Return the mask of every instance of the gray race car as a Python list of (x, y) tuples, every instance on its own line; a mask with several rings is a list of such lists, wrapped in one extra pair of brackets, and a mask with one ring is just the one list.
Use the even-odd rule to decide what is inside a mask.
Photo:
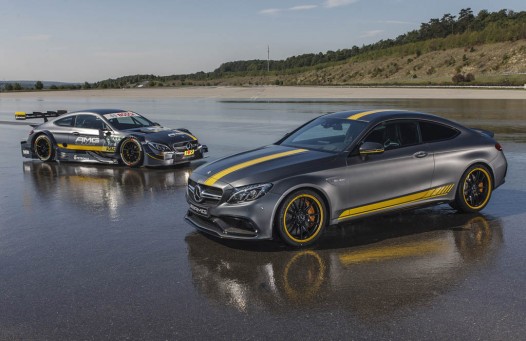
[(396, 110), (371, 110), (342, 112), (324, 115), (309, 122), (290, 133), (274, 144), (228, 157), (199, 167), (189, 176), (187, 194), (189, 208), (186, 219), (199, 230), (222, 238), (243, 239), (270, 239), (276, 234), (289, 245), (302, 246), (314, 243), (326, 226), (382, 213), (434, 204), (448, 203), (461, 212), (477, 212), (486, 206), (494, 189), (504, 183), (507, 167), (507, 162), (500, 144), (495, 141), (491, 132), (469, 128), (434, 115)]
[[(207, 146), (200, 144), (197, 138), (186, 129), (173, 129), (165, 128), (132, 111), (116, 109), (95, 109), (69, 113), (62, 111), (35, 112), (31, 113), (19, 112), (15, 113), (15, 119), (20, 120), (42, 118), (45, 122), (39, 125), (32, 125), (34, 129), (29, 134), (27, 140), (21, 142), (22, 156), (29, 158), (37, 158), (43, 161), (67, 161), (114, 164), (121, 163), (129, 167), (150, 166), (167, 166), (182, 163), (186, 163), (192, 160), (201, 159), (208, 150)], [(50, 122), (47, 118), (54, 118)]]

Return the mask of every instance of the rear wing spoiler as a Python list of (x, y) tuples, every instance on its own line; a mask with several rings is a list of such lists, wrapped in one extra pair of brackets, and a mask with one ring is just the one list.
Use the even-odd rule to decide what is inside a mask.
[(55, 111), (39, 112), (25, 113), (27, 112), (15, 112), (15, 119), (18, 120), (35, 119), (39, 118), (43, 118), (45, 123), (46, 122), (47, 122), (49, 117), (50, 118), (57, 117), (67, 113), (67, 110), (59, 110)]

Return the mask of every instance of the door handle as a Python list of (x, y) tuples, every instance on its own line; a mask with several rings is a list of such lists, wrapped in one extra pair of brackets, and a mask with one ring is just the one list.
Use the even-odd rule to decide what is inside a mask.
[(420, 151), (416, 153), (413, 155), (417, 158), (422, 158), (427, 156), (428, 154), (428, 153), (424, 151)]
[(80, 133), (78, 132), (73, 132), (72, 134), (76, 136), (80, 135)]

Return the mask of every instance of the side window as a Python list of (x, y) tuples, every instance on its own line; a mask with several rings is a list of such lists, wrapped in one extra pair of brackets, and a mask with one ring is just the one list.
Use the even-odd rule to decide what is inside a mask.
[(103, 129), (104, 125), (102, 120), (100, 118), (93, 115), (78, 115), (75, 123), (75, 127), (79, 128), (94, 129)]
[(429, 142), (433, 142), (450, 139), (454, 137), (458, 134), (458, 130), (440, 124), (428, 122), (420, 122), (420, 129), (422, 137), (422, 141), (425, 143)]
[(54, 124), (60, 126), (69, 127), (73, 126), (73, 124), (75, 116), (70, 116), (68, 117), (62, 118), (54, 121)]
[(401, 147), (413, 145), (420, 143), (420, 139), (418, 130), (418, 126), (416, 122), (402, 122), (398, 122), (382, 123), (374, 128), (364, 140), (364, 142), (373, 142), (380, 143), (387, 150), (395, 149)]
[(399, 135), (401, 146), (407, 146), (414, 145), (420, 143), (420, 139), (418, 130), (418, 126), (416, 122), (400, 122), (396, 124), (398, 125)]

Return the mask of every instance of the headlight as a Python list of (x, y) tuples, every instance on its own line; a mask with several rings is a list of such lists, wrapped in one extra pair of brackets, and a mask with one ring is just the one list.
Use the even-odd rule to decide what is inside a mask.
[(247, 202), (255, 200), (265, 195), (271, 188), (273, 184), (267, 183), (269, 184), (258, 184), (239, 187), (235, 188), (235, 191), (228, 200), (227, 202), (232, 204), (239, 203)]
[(146, 144), (152, 148), (158, 151), (164, 152), (168, 152), (172, 150), (167, 146), (168, 145), (153, 142), (149, 142)]

